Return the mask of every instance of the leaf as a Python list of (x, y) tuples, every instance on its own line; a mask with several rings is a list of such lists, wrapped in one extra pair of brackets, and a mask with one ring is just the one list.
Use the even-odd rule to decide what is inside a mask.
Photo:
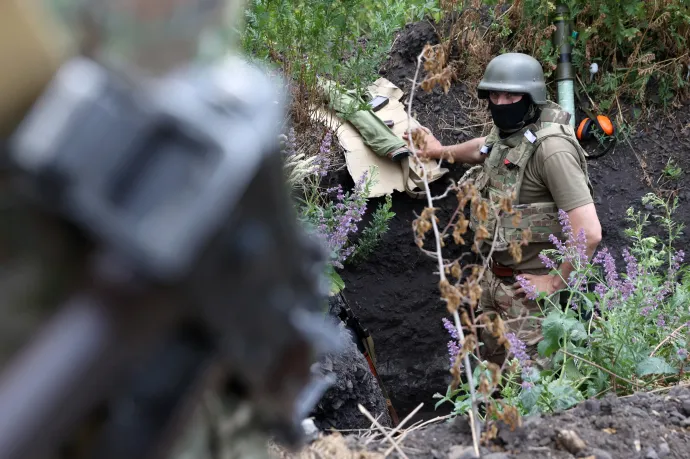
[(524, 382), (537, 383), (541, 377), (539, 370), (538, 370), (534, 367), (530, 367), (527, 369), (522, 371), (521, 376), (521, 377)]
[(456, 399), (454, 413), (457, 414), (463, 415), (469, 412), (471, 408), (471, 400), (468, 395), (468, 397), (464, 398), (461, 400)]
[(675, 368), (670, 365), (663, 359), (659, 357), (649, 357), (637, 364), (636, 369), (636, 374), (641, 377), (653, 374), (674, 374), (678, 372)]
[(518, 397), (520, 401), (524, 410), (528, 413), (533, 413), (537, 407), (537, 403), (543, 391), (543, 386), (539, 385), (540, 386), (534, 386), (529, 389), (523, 389)]
[(330, 295), (335, 295), (341, 291), (345, 288), (345, 284), (341, 276), (337, 273), (333, 267), (329, 267), (327, 274), (330, 282)]
[(577, 380), (583, 377), (583, 376), (578, 369), (575, 364), (572, 358), (569, 358), (566, 363), (565, 368), (565, 375), (567, 379), (572, 380)]
[(548, 390), (554, 402), (553, 406), (555, 411), (559, 411), (566, 410), (574, 406), (581, 401), (582, 397), (580, 393), (576, 389), (569, 385), (569, 381), (555, 380), (548, 385)]
[(566, 336), (566, 334), (570, 334), (572, 339), (577, 340), (585, 339), (587, 335), (583, 324), (576, 319), (554, 311), (548, 315), (542, 324), (542, 331), (543, 339), (538, 345), (538, 351), (541, 356), (546, 357), (551, 355), (560, 348), (560, 340)]
[(583, 340), (587, 338), (587, 334), (586, 330), (584, 326), (581, 322), (577, 321), (573, 326), (573, 327), (570, 331), (570, 339), (573, 341), (579, 341)]
[(552, 355), (556, 351), (560, 348), (559, 342), (556, 340), (546, 338), (538, 343), (537, 349), (540, 356), (544, 357), (548, 357)]
[(553, 339), (557, 340), (564, 336), (565, 332), (565, 317), (563, 314), (556, 312), (551, 312), (545, 319), (542, 324), (543, 336), (547, 339)]
[(684, 306), (688, 304), (689, 297), (688, 293), (685, 289), (681, 288), (677, 288), (671, 300), (671, 307), (674, 309), (680, 309)]

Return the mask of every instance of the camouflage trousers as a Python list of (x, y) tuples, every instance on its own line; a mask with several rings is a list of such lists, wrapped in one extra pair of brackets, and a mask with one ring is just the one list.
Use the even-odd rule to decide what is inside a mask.
[[(513, 284), (518, 281), (513, 277), (498, 277), (490, 269), (485, 272), (482, 282), (482, 295), (480, 301), (478, 313), (486, 314), (492, 319), (495, 313), (505, 321), (505, 332), (514, 334), (525, 346), (525, 351), (531, 360), (530, 364), (543, 368), (548, 367), (548, 359), (539, 358), (537, 347), (542, 338), (540, 321), (533, 318), (542, 316), (542, 309), (536, 301), (527, 299), (524, 295), (516, 296)], [(502, 365), (507, 355), (506, 345), (498, 343), (498, 339), (482, 327), (479, 338), (483, 344), (481, 348), (482, 358), (498, 365)], [(549, 273), (548, 269), (524, 271), (529, 274), (542, 275)]]

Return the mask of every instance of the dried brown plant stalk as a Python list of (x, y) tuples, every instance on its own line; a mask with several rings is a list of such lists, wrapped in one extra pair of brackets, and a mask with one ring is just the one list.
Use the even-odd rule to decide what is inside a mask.
[[(450, 285), (446, 277), (444, 267), (444, 262), (442, 254), (442, 245), (437, 220), (433, 212), (426, 213), (426, 218), (421, 222), (422, 217), (417, 219), (415, 225), (423, 229), (428, 227), (426, 223), (430, 221), (435, 240), (437, 262), (440, 279), (439, 285), (443, 291), (445, 285)], [(471, 400), (470, 421), (470, 425), (472, 433), (474, 452), (479, 457), (478, 414), (475, 391), (472, 382), (472, 376), (471, 365), (469, 356), (466, 352), (463, 357), (466, 374), (469, 383)], [(412, 136), (412, 107), (414, 99), (415, 90), (418, 83), (419, 74), (427, 48), (421, 52), (417, 59), (417, 64), (408, 105), (408, 127), (407, 132), (411, 139)], [(426, 196), (428, 209), (433, 209), (433, 201), (429, 185), (426, 167), (419, 159), (415, 142), (410, 142), (410, 147), (414, 160), (420, 164), (422, 171), (422, 179)], [(466, 339), (463, 329), (460, 323), (460, 317), (458, 313), (457, 306), (452, 313), (454, 318), (456, 328), (461, 342), (464, 348)], [(434, 217), (429, 218), (429, 213)], [(450, 302), (448, 302), (449, 307), (452, 307)]]
[[(427, 92), (439, 84), (447, 93), (453, 75), (448, 65), (447, 48), (441, 45), (432, 46), (427, 45), (419, 56), (408, 105), (408, 131), (413, 158), (420, 165), (427, 203), (423, 211), (413, 222), (415, 242), (420, 249), (436, 259), (438, 266), (440, 296), (454, 320), (461, 348), (450, 371), (452, 376), (451, 388), (456, 388), (461, 384), (463, 368), (468, 382), (471, 400), (470, 418), (475, 454), (479, 453), (479, 435), (477, 405), (480, 398), (493, 408), (492, 414), (512, 426), (516, 425), (517, 411), (503, 405), (500, 410), (491, 396), (501, 382), (501, 367), (487, 363), (490, 379), (484, 375), (480, 378), (479, 387), (475, 388), (470, 358), (472, 353), (481, 361), (479, 349), (478, 330), (486, 326), (500, 344), (507, 347), (508, 343), (504, 336), (505, 328), (504, 322), (498, 316), (493, 320), (483, 318), (483, 325), (478, 326), (474, 311), (478, 307), (482, 294), (481, 282), (494, 250), (494, 244), (490, 245), (487, 257), (480, 249), (480, 244), (487, 240), (495, 240), (499, 225), (489, 225), (492, 215), (497, 221), (507, 215), (512, 216), (515, 223), (519, 223), (522, 215), (513, 208), (514, 192), (496, 205), (483, 198), (471, 180), (451, 185), (441, 197), (454, 193), (459, 203), (443, 233), (439, 229), (439, 221), (433, 201), (442, 197), (433, 198), (429, 188), (427, 166), (419, 160), (417, 149), (423, 149), (429, 131), (423, 128), (411, 133), (411, 115), (415, 91), (418, 86)], [(442, 249), (445, 245), (444, 239), (449, 236), (457, 244), (464, 244), (470, 223), (463, 212), (469, 207), (475, 220), (473, 249), (483, 260), (481, 264), (471, 266), (471, 272), (466, 278), (458, 260), (447, 262), (443, 256)], [(521, 248), (531, 237), (528, 231), (522, 240), (511, 243), (509, 251), (518, 262), (522, 257)], [(424, 249), (424, 241), (431, 232), (435, 246), (434, 251)], [(421, 67), (426, 71), (427, 77), (418, 84)]]

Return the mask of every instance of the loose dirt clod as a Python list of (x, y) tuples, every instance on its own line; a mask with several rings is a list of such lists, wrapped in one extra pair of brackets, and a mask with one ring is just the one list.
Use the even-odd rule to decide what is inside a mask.
[(583, 440), (579, 437), (575, 431), (571, 430), (559, 430), (557, 437), (557, 444), (567, 450), (575, 456), (588, 447)]

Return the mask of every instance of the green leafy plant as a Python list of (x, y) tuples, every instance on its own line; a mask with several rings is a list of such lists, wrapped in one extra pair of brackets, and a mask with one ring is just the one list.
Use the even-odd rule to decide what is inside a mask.
[[(690, 268), (682, 264), (685, 253), (673, 247), (685, 226), (674, 221), (673, 215), (678, 205), (677, 199), (667, 201), (651, 193), (642, 198), (642, 206), (649, 213), (630, 209), (626, 212), (629, 225), (625, 232), (632, 243), (622, 251), (625, 270), (619, 273), (615, 260), (605, 247), (591, 259), (586, 256), (584, 233), (574, 234), (565, 212), (560, 213), (565, 240), (561, 241), (552, 236), (556, 249), (542, 251), (540, 259), (555, 274), (560, 263), (568, 260), (574, 268), (564, 289), (551, 295), (536, 292), (526, 279), (517, 277), (530, 298), (542, 305), (542, 340), (538, 343), (539, 367), (533, 364), (524, 344), (513, 333), (504, 333), (509, 354), (499, 391), (484, 399), (487, 404), (498, 397), (508, 406), (517, 408), (522, 415), (565, 410), (585, 399), (611, 392), (623, 395), (642, 390), (650, 390), (687, 380), (690, 330)], [(453, 403), (453, 414), (466, 414), (468, 407), (469, 393), (465, 384), (436, 397), (441, 399), (438, 403)], [(445, 323), (452, 339), (449, 343), (450, 360), (459, 352), (452, 324)], [(477, 361), (475, 369), (475, 380), (489, 364)], [(650, 228), (652, 221), (656, 223), (655, 232)]]
[(668, 177), (674, 180), (679, 179), (683, 172), (683, 169), (678, 165), (670, 158), (669, 159), (663, 170), (663, 174)]
[(568, 259), (575, 268), (567, 282), (567, 288), (553, 295), (533, 294), (532, 298), (544, 303), (545, 318), (542, 323), (543, 340), (538, 344), (539, 355), (550, 359), (551, 368), (541, 373), (546, 379), (558, 374), (558, 380), (567, 383), (584, 397), (593, 396), (613, 390), (622, 395), (635, 390), (648, 389), (679, 381), (686, 371), (688, 326), (690, 317), (687, 301), (690, 296), (690, 285), (687, 267), (682, 265), (684, 252), (673, 247), (684, 226), (673, 221), (673, 214), (678, 204), (677, 200), (668, 201), (650, 193), (641, 200), (663, 232), (664, 236), (647, 234), (651, 216), (629, 208), (626, 219), (632, 226), (625, 231), (633, 244), (623, 250), (625, 273), (618, 273), (614, 257), (604, 248), (590, 261), (583, 252), (585, 243), (583, 234), (575, 236), (570, 229), (566, 213), (561, 214), (563, 228), (569, 240), (556, 243), (557, 249), (542, 252), (542, 260), (548, 268)]
[(386, 195), (384, 202), (380, 204), (373, 214), (371, 224), (363, 230), (359, 239), (358, 244), (352, 255), (348, 261), (354, 263), (361, 263), (372, 255), (377, 247), (382, 237), (388, 230), (390, 221), (396, 214), (391, 212), (392, 204), (392, 199), (391, 195)]

